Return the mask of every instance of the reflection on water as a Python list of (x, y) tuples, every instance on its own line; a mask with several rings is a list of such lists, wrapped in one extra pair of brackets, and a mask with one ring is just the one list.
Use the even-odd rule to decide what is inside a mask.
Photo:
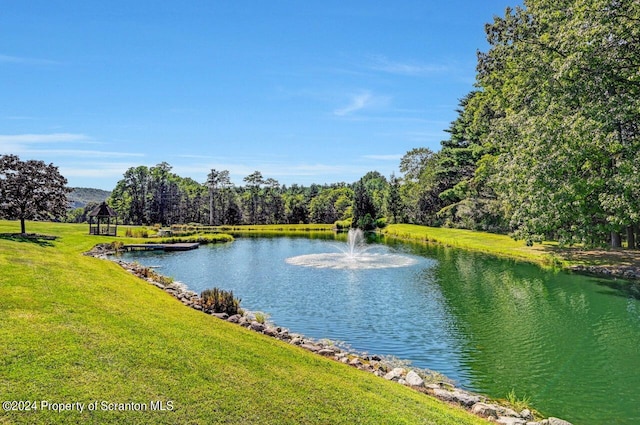
[(335, 251), (329, 241), (286, 238), (239, 239), (231, 244), (202, 247), (198, 250), (171, 254), (137, 253), (126, 255), (144, 264), (161, 265), (161, 272), (182, 281), (197, 292), (215, 286), (232, 290), (241, 298), (245, 308), (269, 312), (274, 323), (315, 338), (328, 338), (346, 342), (357, 350), (409, 359), (417, 366), (440, 371), (467, 387), (499, 398), (514, 390), (518, 397), (529, 396), (532, 404), (546, 414), (563, 417), (578, 424), (640, 424), (640, 402), (636, 392), (640, 385), (640, 304), (634, 288), (620, 282), (542, 271), (538, 267), (440, 247), (428, 247), (395, 243), (383, 253), (413, 259), (414, 263), (401, 268), (370, 269), (301, 267), (288, 263), (286, 259), (303, 255), (320, 255)]

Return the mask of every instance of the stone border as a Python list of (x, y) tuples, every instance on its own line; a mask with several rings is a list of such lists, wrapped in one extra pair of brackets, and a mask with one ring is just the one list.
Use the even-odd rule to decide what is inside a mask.
[(112, 244), (99, 244), (85, 254), (90, 256), (115, 262), (127, 271), (170, 294), (187, 306), (220, 319), (299, 347), (308, 351), (373, 374), (387, 380), (394, 381), (453, 405), (462, 407), (474, 414), (501, 425), (573, 425), (569, 422), (553, 417), (536, 421), (533, 412), (527, 408), (518, 413), (511, 408), (490, 401), (487, 397), (458, 388), (447, 378), (436, 372), (414, 368), (396, 367), (395, 361), (376, 355), (361, 354), (339, 348), (336, 344), (330, 341), (316, 341), (299, 334), (291, 333), (286, 329), (255, 320), (255, 313), (247, 312), (230, 316), (225, 313), (216, 313), (209, 309), (203, 307), (201, 298), (196, 292), (189, 290), (183, 283), (171, 280), (155, 272), (151, 268), (110, 257), (117, 252)]
[(640, 280), (640, 268), (631, 266), (604, 266), (582, 265), (576, 265), (569, 267), (569, 270), (576, 273), (611, 279), (612, 278), (619, 278), (627, 280), (632, 280), (636, 281)]

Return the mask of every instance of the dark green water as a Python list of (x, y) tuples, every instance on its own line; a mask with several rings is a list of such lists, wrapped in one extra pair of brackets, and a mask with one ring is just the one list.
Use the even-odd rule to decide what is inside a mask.
[(148, 265), (161, 266), (158, 272), (175, 277), (197, 292), (215, 286), (233, 290), (247, 309), (266, 311), (277, 324), (312, 337), (344, 341), (359, 350), (411, 360), (415, 366), (440, 371), (467, 388), (496, 397), (505, 397), (512, 389), (518, 397), (529, 397), (531, 405), (549, 416), (558, 416), (578, 424), (640, 424), (640, 304), (638, 287), (617, 281), (545, 271), (534, 266), (446, 248), (393, 243), (377, 249), (414, 256), (418, 261), (407, 267), (372, 270), (341, 270), (309, 268), (288, 264), (286, 258), (306, 254), (336, 252), (336, 242), (298, 238), (246, 238), (229, 244), (204, 247), (194, 251), (168, 254), (130, 253), (127, 257)]

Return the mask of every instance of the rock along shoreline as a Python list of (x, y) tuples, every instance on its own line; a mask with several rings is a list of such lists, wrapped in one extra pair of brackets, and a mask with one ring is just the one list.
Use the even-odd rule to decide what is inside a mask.
[(462, 407), (474, 414), (495, 423), (505, 425), (572, 425), (569, 421), (553, 417), (538, 420), (530, 409), (523, 409), (519, 412), (508, 406), (500, 404), (481, 395), (458, 388), (445, 376), (433, 371), (407, 367), (403, 361), (388, 357), (358, 353), (340, 347), (331, 341), (325, 340), (317, 341), (266, 322), (256, 320), (256, 314), (249, 312), (230, 316), (225, 313), (216, 313), (202, 305), (202, 300), (196, 292), (187, 289), (186, 285), (156, 273), (151, 268), (113, 258), (116, 251), (114, 244), (106, 243), (97, 245), (84, 255), (115, 262), (128, 272), (146, 281), (173, 296), (186, 306), (226, 321), (304, 349), (318, 355), (323, 356), (408, 387), (454, 405)]

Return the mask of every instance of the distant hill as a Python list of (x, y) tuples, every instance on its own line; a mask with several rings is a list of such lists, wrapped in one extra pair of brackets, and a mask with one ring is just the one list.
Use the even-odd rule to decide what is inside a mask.
[(67, 196), (71, 204), (70, 208), (74, 209), (77, 208), (81, 208), (85, 206), (89, 203), (100, 203), (106, 200), (110, 196), (111, 192), (99, 189), (91, 188), (79, 188), (71, 188), (72, 192)]

